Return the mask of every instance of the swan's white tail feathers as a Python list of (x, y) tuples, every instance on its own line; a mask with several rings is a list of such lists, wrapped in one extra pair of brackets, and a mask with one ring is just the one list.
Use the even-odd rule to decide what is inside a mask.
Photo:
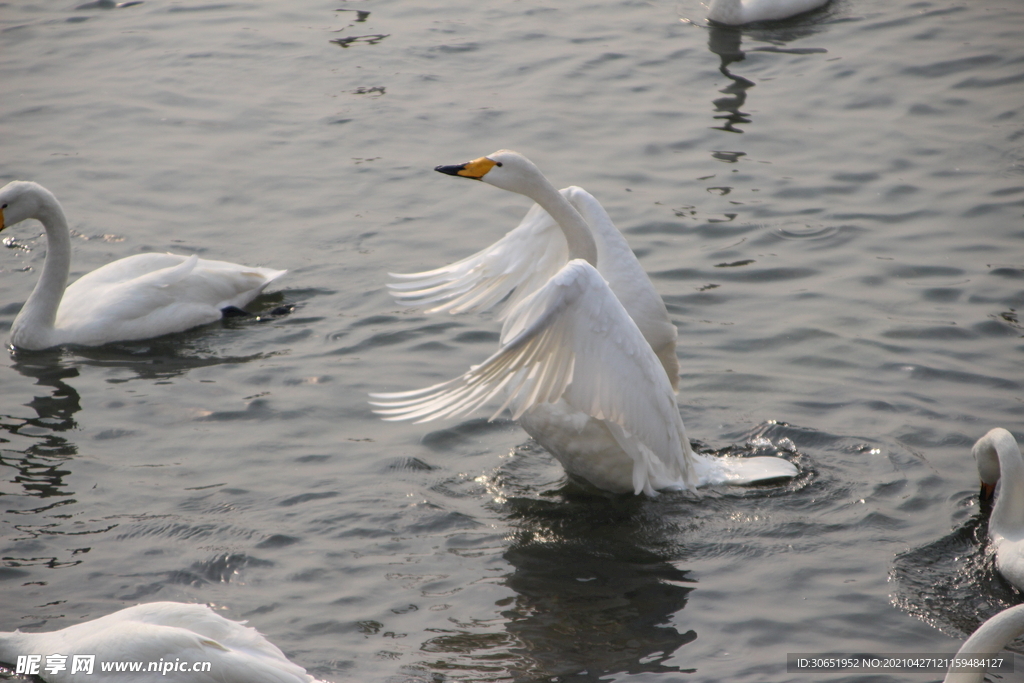
[(793, 464), (782, 458), (770, 456), (762, 456), (746, 458), (734, 457), (717, 457), (697, 453), (694, 458), (698, 465), (700, 485), (715, 485), (722, 484), (739, 486), (772, 482), (796, 477), (799, 471)]
[(277, 270), (266, 268), (257, 268), (253, 270), (265, 279), (264, 287), (274, 281), (281, 277), (289, 272), (287, 269)]

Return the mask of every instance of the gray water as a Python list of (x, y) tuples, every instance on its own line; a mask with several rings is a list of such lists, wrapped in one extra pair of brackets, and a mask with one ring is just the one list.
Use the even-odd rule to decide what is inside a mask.
[[(787, 652), (951, 653), (982, 620), (1022, 597), (993, 571), (969, 446), (994, 425), (1024, 437), (1022, 389), (1024, 274), (1024, 5), (1017, 0), (927, 1), (838, 0), (808, 17), (740, 30), (709, 28), (698, 2), (265, 1), (209, 3), (151, 0), (129, 7), (76, 9), (72, 2), (0, 3), (0, 182), (35, 179), (59, 196), (74, 231), (73, 277), (140, 251), (172, 251), (290, 270), (252, 309), (258, 314), (147, 342), (7, 355), (0, 365), (0, 592), (0, 629), (52, 630), (152, 599), (203, 602), (256, 627), (298, 663), (328, 681), (935, 681), (940, 675), (789, 674)], [(369, 411), (367, 392), (416, 388), (457, 375), (495, 349), (499, 324), (488, 316), (430, 316), (394, 305), (384, 288), (388, 273), (430, 269), (475, 252), (513, 228), (530, 204), (522, 197), (431, 171), (502, 148), (528, 154), (557, 186), (581, 185), (602, 201), (651, 276), (680, 332), (681, 412), (691, 437), (703, 451), (782, 454), (800, 466), (801, 477), (786, 485), (610, 499), (567, 481), (560, 467), (510, 421), (385, 424)], [(0, 259), (0, 334), (4, 335), (35, 283), (46, 248), (38, 223), (7, 229)]]

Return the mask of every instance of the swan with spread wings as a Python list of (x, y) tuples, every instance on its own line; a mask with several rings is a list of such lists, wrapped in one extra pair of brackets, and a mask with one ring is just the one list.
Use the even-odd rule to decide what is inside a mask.
[(675, 351), (677, 333), (664, 305), (627, 243), (596, 199), (577, 186), (558, 191), (526, 156), (503, 150), (464, 164), (436, 167), (442, 173), (479, 180), (536, 201), (519, 226), (492, 246), (449, 266), (421, 273), (393, 276), (399, 281), (389, 287), (400, 302), (453, 313), (480, 311), (500, 305), (499, 317), (504, 321), (498, 352), (455, 379), (416, 391), (373, 394), (373, 404), (385, 420), (429, 420), (464, 416), (496, 398), (501, 401), (491, 420), (508, 407), (524, 429), (562, 464), (567, 472), (607, 491), (654, 494), (661, 489), (690, 489), (709, 483), (743, 484), (795, 477), (797, 468), (782, 458), (714, 458), (693, 453), (677, 406), (678, 362)]

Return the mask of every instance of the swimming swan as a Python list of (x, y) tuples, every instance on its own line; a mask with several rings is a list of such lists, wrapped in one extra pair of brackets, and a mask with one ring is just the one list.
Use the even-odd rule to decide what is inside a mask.
[(973, 449), (981, 482), (981, 497), (992, 499), (996, 482), (1001, 480), (1000, 491), (992, 509), (988, 527), (988, 533), (996, 555), (996, 566), (1001, 575), (1020, 590), (1024, 590), (1024, 463), (1017, 442), (1009, 431), (1001, 428), (994, 428), (976, 442)]
[(410, 275), (392, 275), (402, 281), (390, 286), (401, 303), (433, 305), (429, 310), (456, 312), (484, 310), (505, 301), (498, 317), (504, 321), (499, 351), (458, 378), (417, 391), (372, 395), (377, 411), (387, 420), (415, 419), (419, 422), (466, 415), (498, 395), (506, 398), (491, 420), (510, 406), (515, 420), (571, 473), (606, 491), (655, 494), (658, 489), (690, 489), (707, 483), (748, 483), (796, 476), (796, 467), (781, 458), (713, 458), (692, 453), (677, 406), (678, 361), (675, 354), (676, 331), (662, 301), (626, 242), (596, 199), (576, 186), (557, 191), (531, 161), (516, 152), (503, 150), (464, 164), (436, 167), (441, 173), (477, 179), (536, 201), (519, 226), (489, 248), (447, 267)]
[[(19, 656), (42, 655), (37, 674), (47, 683), (70, 683), (87, 680), (97, 683), (116, 683), (130, 680), (134, 683), (315, 683), (315, 679), (285, 657), (281, 650), (267, 640), (255, 629), (222, 617), (205, 605), (170, 602), (154, 602), (130, 607), (94, 620), (47, 633), (0, 632), (0, 661), (15, 665)], [(140, 673), (103, 672), (100, 664), (113, 662), (141, 662), (144, 669)], [(74, 655), (95, 655), (92, 672), (85, 674), (81, 670), (73, 675)], [(64, 655), (64, 670), (47, 672), (48, 655)], [(192, 665), (209, 661), (209, 672), (193, 672)], [(160, 671), (146, 671), (150, 662), (159, 663)], [(168, 668), (172, 663), (189, 671), (178, 671)]]
[[(1000, 612), (984, 622), (964, 643), (956, 655), (963, 657), (998, 653), (1015, 638), (1024, 633), (1024, 605), (1018, 605)], [(948, 672), (943, 683), (983, 683), (985, 676), (984, 670), (977, 672)]]
[(729, 25), (740, 25), (754, 22), (780, 20), (816, 9), (826, 4), (830, 0), (713, 0), (707, 18), (717, 23)]
[(71, 256), (70, 234), (62, 208), (53, 194), (34, 182), (14, 181), (0, 189), (0, 231), (32, 217), (42, 222), (47, 238), (47, 252), (39, 281), (12, 325), (10, 342), (17, 348), (36, 350), (66, 344), (93, 346), (115, 341), (138, 340), (181, 331), (221, 319), (225, 308), (240, 308), (250, 302), (272, 281), (287, 272), (170, 254), (144, 253), (120, 259), (89, 273), (67, 287)]

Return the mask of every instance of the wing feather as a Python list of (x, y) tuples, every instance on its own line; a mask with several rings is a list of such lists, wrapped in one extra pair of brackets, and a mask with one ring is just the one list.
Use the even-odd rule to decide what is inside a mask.
[(518, 226), (494, 244), (464, 259), (443, 267), (418, 273), (389, 275), (400, 282), (387, 284), (391, 293), (399, 303), (412, 306), (431, 306), (426, 312), (477, 312), (490, 309), (508, 297), (499, 314), (502, 318), (523, 299), (544, 285), (568, 260), (568, 247), (563, 233), (555, 221), (537, 204), (531, 207)]
[[(388, 420), (414, 419), (418, 422), (467, 415), (503, 394), (505, 399), (491, 420), (509, 406), (515, 419), (534, 406), (563, 399), (573, 408), (598, 419), (613, 423), (624, 432), (617, 439), (637, 438), (642, 447), (627, 449), (636, 466), (646, 472), (654, 468), (687, 485), (694, 484), (692, 456), (671, 385), (657, 356), (601, 275), (586, 261), (572, 260), (542, 287), (511, 309), (504, 323), (500, 349), (479, 365), (454, 379), (417, 391), (372, 395), (377, 411)], [(634, 471), (635, 483), (647, 476)]]
[[(388, 275), (399, 281), (387, 284), (391, 293), (400, 304), (411, 306), (425, 306), (428, 313), (439, 312), (462, 313), (488, 310), (508, 297), (498, 313), (498, 320), (506, 318), (522, 300), (542, 287), (566, 264), (569, 254), (564, 234), (548, 213), (535, 203), (516, 228), (492, 245), (477, 253), (450, 265), (421, 273)], [(675, 351), (677, 333), (663, 302), (626, 241), (597, 199), (580, 187), (570, 186), (560, 191), (582, 215), (591, 228), (598, 246), (598, 269), (658, 356), (674, 388), (678, 387), (679, 366)]]

